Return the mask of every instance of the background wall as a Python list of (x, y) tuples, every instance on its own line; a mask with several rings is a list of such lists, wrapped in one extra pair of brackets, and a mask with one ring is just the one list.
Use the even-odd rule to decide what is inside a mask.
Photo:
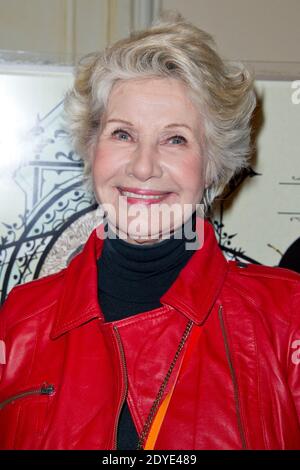
[[(300, 6), (300, 0), (184, 0), (162, 0), (162, 8), (176, 9), (184, 14), (184, 16), (214, 36), (221, 52), (229, 59), (237, 59), (254, 62), (278, 62), (268, 67), (263, 64), (255, 64), (259, 73), (269, 71), (291, 73), (300, 72), (299, 64), (300, 56), (300, 34), (299, 30)], [(297, 66), (287, 62), (298, 62)], [(279, 63), (285, 63), (283, 67)]]
[(130, 30), (148, 25), (154, 17), (158, 15), (160, 8), (160, 2), (155, 0), (25, 0), (0, 0), (0, 50), (27, 51), (38, 53), (45, 56), (57, 57), (67, 55), (70, 61), (75, 57), (96, 50), (102, 49), (109, 43), (128, 34)]
[(50, 56), (61, 56), (67, 54), (69, 60), (93, 50), (100, 49), (110, 42), (126, 35), (130, 30), (149, 25), (162, 9), (174, 9), (180, 11), (185, 17), (212, 34), (216, 39), (222, 54), (229, 59), (238, 59), (253, 62), (258, 73), (270, 77), (270, 73), (292, 77), (300, 75), (300, 41), (299, 34), (300, 0), (206, 0), (167, 0), (50, 0), (0, 0), (0, 49), (37, 52)]

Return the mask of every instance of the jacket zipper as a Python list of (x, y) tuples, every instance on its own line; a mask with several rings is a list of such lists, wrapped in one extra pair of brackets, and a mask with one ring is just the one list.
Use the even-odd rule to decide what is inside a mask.
[(218, 314), (225, 346), (226, 355), (229, 366), (230, 371), (234, 389), (234, 393), (235, 405), (239, 431), (242, 443), (242, 447), (244, 450), (247, 449), (247, 445), (243, 426), (241, 417), (240, 402), (239, 398), (238, 389), (237, 377), (234, 369), (233, 362), (231, 356), (227, 334), (223, 317), (223, 307), (221, 304), (219, 307)]
[(173, 359), (168, 371), (161, 385), (157, 395), (153, 403), (145, 423), (142, 431), (139, 437), (138, 445), (136, 450), (142, 450), (154, 419), (160, 405), (174, 368), (177, 361), (188, 338), (192, 328), (193, 323), (191, 319), (187, 324)]
[(53, 385), (49, 384), (43, 384), (40, 388), (36, 389), (33, 389), (26, 391), (20, 393), (10, 397), (0, 403), (0, 410), (1, 410), (7, 405), (19, 399), (32, 395), (51, 395), (54, 393), (55, 389)]
[(114, 325), (113, 329), (115, 333), (115, 337), (116, 337), (119, 349), (122, 368), (122, 374), (125, 386), (124, 389), (119, 406), (115, 423), (114, 428), (113, 448), (117, 450), (117, 432), (121, 411), (123, 406), (127, 395), (128, 389), (128, 385), (127, 374), (125, 356), (124, 350), (120, 335), (117, 327), (115, 326)]

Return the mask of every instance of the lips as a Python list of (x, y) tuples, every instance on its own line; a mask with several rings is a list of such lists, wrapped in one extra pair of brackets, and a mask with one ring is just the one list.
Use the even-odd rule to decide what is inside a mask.
[(143, 189), (127, 187), (118, 187), (119, 191), (123, 193), (123, 192), (127, 192), (132, 193), (139, 195), (156, 196), (162, 196), (167, 194), (171, 194), (169, 192), (154, 190), (147, 189)]
[(149, 190), (136, 188), (120, 187), (118, 189), (121, 195), (122, 196), (126, 197), (127, 203), (130, 204), (142, 203), (145, 204), (156, 204), (162, 201), (172, 193), (168, 192), (163, 192), (156, 190)]

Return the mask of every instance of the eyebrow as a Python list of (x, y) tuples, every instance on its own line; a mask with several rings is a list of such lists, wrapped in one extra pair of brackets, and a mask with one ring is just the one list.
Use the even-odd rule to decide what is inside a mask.
[[(131, 127), (135, 127), (134, 126), (131, 122), (121, 119), (109, 119), (106, 124), (115, 122), (116, 123), (122, 123), (127, 125)], [(186, 128), (191, 131), (193, 130), (187, 124), (181, 123), (171, 123), (164, 127), (167, 128), (178, 127), (182, 127)]]
[(110, 119), (106, 121), (106, 124), (115, 122), (116, 123), (122, 123), (130, 126), (133, 127), (133, 124), (128, 121), (121, 119)]

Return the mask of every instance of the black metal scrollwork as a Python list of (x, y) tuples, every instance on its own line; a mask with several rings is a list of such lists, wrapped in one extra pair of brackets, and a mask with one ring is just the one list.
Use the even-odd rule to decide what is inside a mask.
[[(12, 177), (14, 181), (24, 194), (24, 213), (18, 215), (18, 221), (11, 224), (3, 222), (4, 234), (1, 238), (0, 255), (1, 303), (5, 300), (6, 295), (13, 286), (37, 278), (39, 274), (44, 261), (55, 242), (67, 227), (87, 212), (95, 210), (97, 206), (93, 196), (85, 187), (82, 174), (83, 163), (75, 153), (69, 150), (66, 131), (58, 126), (53, 129), (53, 124), (47, 128), (47, 121), (62, 106), (61, 101), (43, 118), (37, 117), (36, 124), (29, 137), (34, 140), (33, 158), (17, 169)], [(27, 184), (23, 185), (25, 179)]]

